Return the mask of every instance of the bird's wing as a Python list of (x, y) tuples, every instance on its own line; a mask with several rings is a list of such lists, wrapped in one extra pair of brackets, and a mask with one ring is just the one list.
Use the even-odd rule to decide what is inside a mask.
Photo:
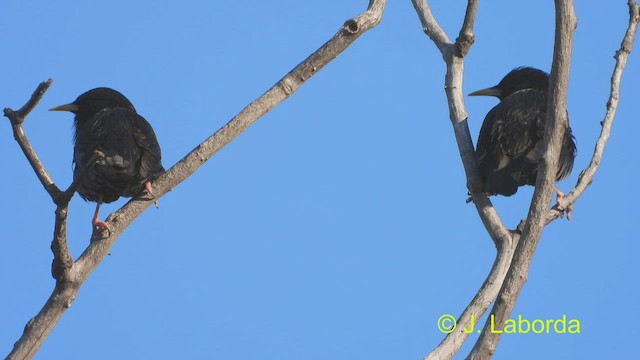
[(74, 134), (74, 156), (73, 160), (74, 164), (74, 172), (80, 170), (90, 159), (93, 155), (94, 151), (97, 150), (104, 152), (107, 145), (109, 127), (105, 126), (103, 120), (105, 117), (109, 118), (109, 110), (102, 110), (91, 117), (82, 119), (82, 121), (75, 121), (74, 124), (75, 129)]
[(140, 115), (136, 114), (136, 115), (132, 122), (133, 132), (133, 137), (135, 142), (142, 150), (141, 164), (140, 173), (143, 178), (154, 178), (164, 171), (164, 169), (161, 164), (161, 150), (154, 131), (150, 124)]
[(488, 113), (481, 128), (476, 149), (478, 167), (484, 182), (484, 190), (490, 193), (498, 193), (506, 196), (510, 196), (517, 191), (517, 187), (523, 184), (523, 176), (527, 176), (530, 167), (537, 168), (537, 162), (541, 155), (539, 141), (542, 137), (543, 125), (546, 114), (546, 97), (544, 92), (536, 90), (521, 90), (505, 98)]
[(481, 129), (481, 137), (485, 135), (485, 140), (494, 156), (506, 156), (513, 161), (524, 156), (526, 161), (537, 162), (541, 155), (538, 145), (543, 136), (547, 99), (545, 92), (527, 89), (515, 93), (505, 98), (488, 113), (487, 118), (491, 118), (486, 129), (483, 123), (484, 135)]
[(136, 144), (131, 136), (132, 130), (131, 114), (137, 116), (134, 111), (119, 109), (103, 109), (93, 116), (76, 123), (76, 128), (74, 152), (74, 179), (78, 176), (79, 172), (87, 163), (96, 149), (104, 153), (104, 158), (97, 163), (89, 172), (86, 179), (79, 189), (80, 194), (86, 199), (94, 201), (99, 198), (106, 203), (117, 200), (119, 196), (128, 196), (128, 190), (132, 183), (139, 183), (138, 169), (142, 151)]

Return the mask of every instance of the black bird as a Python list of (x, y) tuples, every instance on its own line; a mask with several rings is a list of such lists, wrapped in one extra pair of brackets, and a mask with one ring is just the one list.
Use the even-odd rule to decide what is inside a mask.
[[(486, 116), (480, 131), (476, 148), (477, 163), (483, 183), (483, 191), (490, 195), (510, 196), (516, 193), (519, 186), (528, 185), (535, 185), (538, 163), (542, 156), (542, 144), (547, 108), (549, 76), (546, 72), (530, 67), (520, 67), (509, 72), (496, 86), (473, 92), (470, 96), (484, 95), (497, 97), (500, 101)], [(556, 176), (556, 182), (566, 177), (571, 173), (576, 153), (576, 147), (571, 129), (567, 124), (564, 134)], [(562, 193), (554, 186), (557, 197), (563, 197)]]
[(144, 189), (152, 196), (150, 181), (158, 177), (164, 170), (161, 164), (161, 151), (152, 127), (142, 116), (138, 115), (132, 103), (118, 91), (103, 86), (88, 91), (79, 96), (74, 102), (52, 108), (51, 111), (69, 111), (75, 114), (74, 123), (74, 151), (73, 162), (74, 180), (91, 159), (96, 149), (104, 153), (104, 158), (96, 163), (84, 176), (78, 187), (78, 193), (84, 200), (98, 203), (91, 225), (108, 230), (108, 224), (99, 220), (99, 208), (102, 203), (111, 203), (121, 197), (133, 197), (141, 194)]

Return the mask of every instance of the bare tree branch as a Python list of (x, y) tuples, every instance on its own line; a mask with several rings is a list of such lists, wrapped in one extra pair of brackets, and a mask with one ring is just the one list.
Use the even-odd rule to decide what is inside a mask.
[(71, 270), (73, 266), (73, 258), (68, 248), (66, 234), (66, 223), (69, 203), (76, 190), (85, 178), (89, 171), (100, 159), (104, 158), (104, 154), (96, 149), (93, 155), (84, 167), (80, 170), (72, 183), (66, 191), (60, 193), (58, 197), (53, 199), (57, 206), (55, 214), (54, 234), (54, 238), (51, 245), (51, 248), (54, 258), (52, 265), (52, 275), (57, 281), (64, 282), (68, 282), (72, 281), (71, 277), (72, 275)]
[(446, 336), (438, 346), (431, 351), (428, 355), (423, 358), (426, 360), (434, 360), (451, 359), (459, 350), (470, 334), (464, 331), (465, 328), (469, 328), (471, 321), (477, 322), (497, 296), (510, 265), (515, 249), (515, 243), (510, 242), (508, 245), (498, 249), (495, 261), (486, 279), (474, 297), (457, 320), (455, 330)]
[(412, 0), (413, 5), (421, 22), (423, 31), (434, 43), (441, 53), (444, 53), (447, 48), (451, 45), (451, 42), (444, 31), (439, 25), (435, 19), (426, 0)]
[(21, 107), (18, 111), (14, 111), (9, 108), (4, 108), (4, 113), (10, 120), (12, 124), (19, 124), (23, 123), (26, 117), (37, 105), (53, 81), (52, 79), (48, 79), (40, 84), (32, 94), (30, 98), (25, 105)]
[(31, 146), (24, 132), (22, 125), (27, 115), (33, 110), (53, 81), (52, 78), (40, 83), (26, 104), (17, 111), (7, 108), (4, 109), (4, 115), (11, 121), (14, 138), (18, 143), (41, 183), (52, 198), (58, 197), (60, 191), (48, 174), (34, 150)]
[(469, 0), (464, 23), (462, 26), (461, 35), (456, 42), (452, 44), (433, 16), (426, 0), (411, 0), (421, 22), (423, 30), (434, 42), (442, 54), (447, 66), (447, 71), (445, 79), (445, 90), (448, 100), (450, 119), (454, 129), (454, 133), (462, 160), (467, 180), (467, 186), (471, 193), (472, 197), (483, 223), (497, 246), (499, 242), (507, 241), (511, 238), (512, 234), (502, 223), (497, 213), (488, 198), (479, 191), (481, 183), (475, 162), (475, 152), (467, 121), (467, 113), (465, 109), (462, 91), (463, 57), (469, 50), (461, 51), (466, 45), (460, 45), (464, 41), (469, 47), (473, 43), (461, 38), (474, 38), (472, 28), (477, 7), (477, 0)]
[(475, 40), (473, 32), (473, 28), (477, 11), (478, 1), (476, 0), (469, 0), (468, 2), (462, 27), (456, 40), (456, 48), (457, 52), (456, 56), (462, 58), (468, 53), (471, 47)]
[(69, 250), (67, 242), (66, 224), (68, 209), (68, 203), (64, 205), (59, 205), (56, 209), (55, 215), (54, 238), (51, 244), (51, 248), (54, 258), (52, 264), (52, 276), (57, 280), (61, 282), (69, 282), (71, 277), (71, 270), (73, 266), (73, 258)]
[[(381, 22), (386, 0), (370, 0), (368, 9), (354, 18), (347, 21), (333, 37), (286, 75), (265, 93), (246, 107), (222, 128), (199, 145), (153, 183), (155, 195), (159, 198), (191, 175), (204, 163), (259, 118), (293, 93), (307, 80), (341, 53), (361, 35)], [(104, 257), (124, 229), (151, 204), (152, 200), (134, 198), (117, 211), (109, 216), (110, 231), (107, 237), (103, 237), (104, 232), (94, 231), (89, 245), (76, 261), (72, 263), (72, 258), (66, 245), (66, 203), (56, 209), (56, 223), (52, 250), (54, 254), (53, 275), (57, 281), (53, 292), (40, 312), (28, 322), (22, 336), (15, 344), (7, 359), (29, 359), (34, 355), (66, 309), (71, 305), (79, 288)], [(49, 177), (34, 152), (28, 144), (20, 125), (26, 115), (35, 105), (51, 82), (49, 81), (39, 86), (35, 96), (17, 113), (5, 108), (5, 115), (11, 119), (19, 143), (47, 191), (52, 195), (52, 188), (59, 193), (60, 191)], [(78, 184), (71, 184), (70, 191), (74, 191)]]
[(447, 67), (445, 79), (445, 90), (448, 102), (450, 118), (467, 179), (467, 185), (479, 215), (497, 249), (496, 259), (486, 279), (470, 303), (457, 320), (455, 330), (447, 335), (443, 340), (425, 359), (449, 359), (459, 350), (469, 334), (462, 330), (471, 322), (472, 316), (476, 319), (482, 316), (496, 297), (509, 267), (518, 238), (518, 234), (510, 231), (504, 226), (491, 202), (481, 191), (481, 181), (476, 166), (475, 151), (468, 126), (462, 91), (463, 60), (474, 41), (473, 28), (478, 1), (469, 0), (463, 24), (456, 42), (452, 44), (433, 16), (426, 0), (411, 0), (421, 22), (423, 30), (441, 52)]
[(561, 209), (565, 209), (577, 200), (591, 183), (600, 163), (604, 150), (606, 144), (610, 135), (611, 129), (616, 112), (619, 99), (619, 93), (622, 74), (627, 62), (628, 57), (632, 49), (640, 20), (640, 7), (635, 0), (628, 0), (629, 12), (629, 23), (619, 49), (616, 52), (614, 57), (616, 61), (611, 78), (610, 85), (610, 92), (606, 107), (606, 112), (604, 118), (601, 122), (601, 132), (596, 142), (591, 161), (587, 168), (582, 171), (575, 186), (564, 198), (560, 199), (558, 204), (547, 213), (546, 224), (562, 216), (563, 212)]
[(572, 46), (573, 32), (577, 24), (572, 0), (555, 0), (556, 17), (555, 44), (550, 78), (549, 101), (543, 141), (543, 156), (538, 166), (538, 174), (535, 188), (529, 212), (513, 260), (491, 313), (492, 321), (487, 321), (479, 338), (467, 359), (488, 359), (493, 355), (506, 321), (509, 317), (527, 277), (529, 266), (543, 230), (556, 178), (557, 166), (565, 128), (567, 124), (566, 98)]
[[(531, 210), (524, 226), (522, 238), (500, 294), (492, 311), (495, 330), (500, 330), (511, 313), (519, 292), (525, 282), (531, 259), (540, 235), (534, 234), (542, 229), (545, 225), (562, 216), (563, 210), (575, 202), (591, 183), (600, 163), (605, 146), (609, 137), (619, 98), (619, 91), (622, 73), (633, 45), (640, 20), (640, 7), (635, 0), (629, 0), (629, 24), (622, 41), (620, 48), (615, 55), (616, 62), (611, 79), (611, 87), (605, 117), (601, 123), (602, 129), (596, 143), (590, 164), (581, 172), (575, 187), (550, 210), (543, 213), (544, 201), (541, 194), (537, 193), (541, 184), (537, 183)], [(556, 0), (556, 46), (554, 50), (554, 68), (552, 66), (551, 91), (556, 91), (556, 95), (550, 98), (549, 109), (555, 109), (555, 113), (548, 112), (552, 118), (562, 120), (567, 113), (560, 107), (565, 107), (566, 91), (566, 79), (558, 79), (568, 75), (571, 40), (571, 35), (576, 23), (571, 1), (559, 3)], [(499, 332), (491, 330), (486, 323), (483, 331), (469, 357), (471, 359), (484, 359), (494, 353), (500, 336)], [(548, 162), (548, 176), (552, 181), (555, 176), (550, 169), (552, 162)], [(547, 131), (551, 125), (549, 118), (545, 130), (545, 140), (549, 137)], [(553, 74), (557, 65), (559, 76), (554, 79)], [(551, 102), (554, 97), (563, 97), (555, 102)], [(533, 210), (536, 206), (540, 209), (533, 215)], [(538, 183), (543, 175), (539, 171)], [(547, 158), (558, 157), (559, 149), (555, 155)], [(557, 126), (558, 122), (552, 125)]]
[[(612, 78), (612, 88), (605, 118), (591, 164), (581, 174), (576, 187), (551, 209), (547, 210), (551, 198), (556, 169), (563, 131), (566, 121), (566, 93), (572, 35), (576, 22), (571, 2), (556, 0), (557, 18), (554, 61), (551, 73), (551, 84), (548, 117), (545, 129), (545, 156), (539, 167), (538, 181), (528, 216), (514, 231), (506, 230), (491, 203), (479, 190), (480, 181), (474, 164), (474, 151), (467, 124), (461, 90), (463, 60), (474, 40), (473, 25), (478, 1), (468, 1), (465, 19), (456, 43), (452, 44), (433, 16), (426, 0), (412, 0), (424, 31), (433, 41), (442, 54), (447, 66), (445, 84), (451, 120), (466, 174), (468, 187), (483, 223), (496, 245), (498, 253), (489, 275), (476, 295), (457, 321), (455, 331), (449, 334), (425, 359), (449, 359), (457, 352), (468, 334), (461, 330), (469, 325), (470, 315), (480, 318), (497, 295), (501, 294), (494, 308), (503, 311), (502, 317), (495, 319), (495, 323), (503, 324), (510, 313), (525, 280), (530, 261), (544, 226), (562, 215), (564, 210), (577, 199), (590, 183), (599, 164), (603, 149), (609, 134), (618, 99), (617, 95), (621, 73), (634, 40), (639, 18), (637, 1), (629, 0), (630, 16), (629, 26), (620, 50), (616, 54), (617, 63)], [(481, 336), (468, 358), (485, 359), (491, 357), (499, 340), (498, 336), (487, 331), (490, 325), (487, 321)], [(505, 302), (511, 307), (505, 309)]]

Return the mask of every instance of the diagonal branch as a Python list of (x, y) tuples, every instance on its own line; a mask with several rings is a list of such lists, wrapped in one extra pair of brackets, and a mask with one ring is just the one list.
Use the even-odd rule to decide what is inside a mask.
[(472, 329), (475, 325), (471, 324), (478, 321), (486, 311), (491, 303), (495, 300), (511, 263), (517, 242), (518, 235), (516, 233), (512, 242), (497, 251), (497, 254), (489, 274), (474, 297), (456, 321), (456, 325), (454, 331), (448, 334), (437, 347), (432, 350), (428, 355), (424, 357), (424, 360), (432, 360), (451, 359), (460, 349), (463, 344), (467, 339), (470, 333), (464, 329)]
[[(367, 10), (354, 18), (346, 21), (339, 31), (326, 43), (287, 74), (261, 96), (246, 107), (213, 135), (200, 144), (164, 174), (157, 179), (153, 185), (156, 196), (160, 197), (191, 175), (205, 162), (236, 137), (260, 117), (291, 95), (307, 80), (346, 49), (350, 45), (362, 34), (377, 25), (381, 20), (385, 4), (385, 0), (371, 0)], [(117, 237), (151, 202), (133, 199), (107, 218), (111, 229), (111, 236), (98, 242), (93, 242), (80, 257), (75, 264), (79, 266), (82, 279), (89, 275), (85, 268), (93, 270), (98, 261), (104, 256)]]
[[(287, 74), (265, 93), (246, 107), (217, 132), (200, 144), (153, 183), (156, 198), (160, 197), (189, 177), (205, 162), (263, 115), (292, 94), (307, 80), (339, 55), (361, 35), (381, 22), (386, 0), (370, 0), (368, 9), (354, 18), (347, 21), (332, 38)], [(69, 269), (66, 259), (70, 259), (70, 254), (58, 251), (56, 257), (60, 257), (60, 266), (56, 267), (63, 274), (57, 282), (52, 294), (40, 312), (28, 322), (22, 336), (16, 343), (7, 359), (27, 359), (33, 357), (64, 312), (72, 303), (81, 285), (106, 255), (124, 229), (151, 204), (154, 200), (132, 199), (120, 209), (109, 216), (110, 231), (109, 236), (103, 238), (101, 232), (94, 232), (88, 247)], [(55, 215), (62, 220), (60, 224), (65, 225), (66, 207)], [(54, 241), (55, 246), (66, 245), (66, 236)], [(54, 184), (46, 175), (47, 184)], [(60, 227), (59, 233), (64, 234), (64, 227)], [(44, 168), (40, 166), (45, 175)]]

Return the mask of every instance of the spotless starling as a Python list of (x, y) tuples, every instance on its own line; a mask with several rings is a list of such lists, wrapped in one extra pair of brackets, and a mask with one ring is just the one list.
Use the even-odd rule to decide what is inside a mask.
[(97, 203), (92, 223), (93, 227), (108, 229), (108, 224), (99, 220), (99, 208), (102, 203), (111, 203), (121, 197), (133, 197), (142, 194), (143, 190), (153, 197), (150, 181), (158, 177), (164, 170), (161, 164), (161, 151), (155, 134), (151, 126), (142, 116), (138, 115), (132, 103), (118, 91), (103, 86), (88, 91), (80, 95), (74, 102), (52, 108), (51, 111), (69, 111), (75, 114), (74, 123), (74, 152), (73, 161), (74, 181), (79, 176), (81, 171), (91, 159), (96, 149), (105, 155), (84, 174), (78, 188), (79, 195), (85, 200)]
[[(548, 73), (531, 67), (520, 67), (509, 72), (496, 86), (473, 92), (470, 96), (496, 96), (501, 101), (486, 116), (481, 128), (476, 147), (477, 163), (483, 183), (483, 191), (490, 195), (510, 196), (516, 193), (519, 186), (528, 185), (535, 185), (538, 164), (542, 156), (542, 143), (547, 110), (549, 79)], [(564, 133), (556, 175), (556, 182), (566, 177), (571, 173), (576, 153), (576, 147), (571, 129), (567, 124)], [(563, 197), (562, 193), (554, 186), (557, 197)]]

